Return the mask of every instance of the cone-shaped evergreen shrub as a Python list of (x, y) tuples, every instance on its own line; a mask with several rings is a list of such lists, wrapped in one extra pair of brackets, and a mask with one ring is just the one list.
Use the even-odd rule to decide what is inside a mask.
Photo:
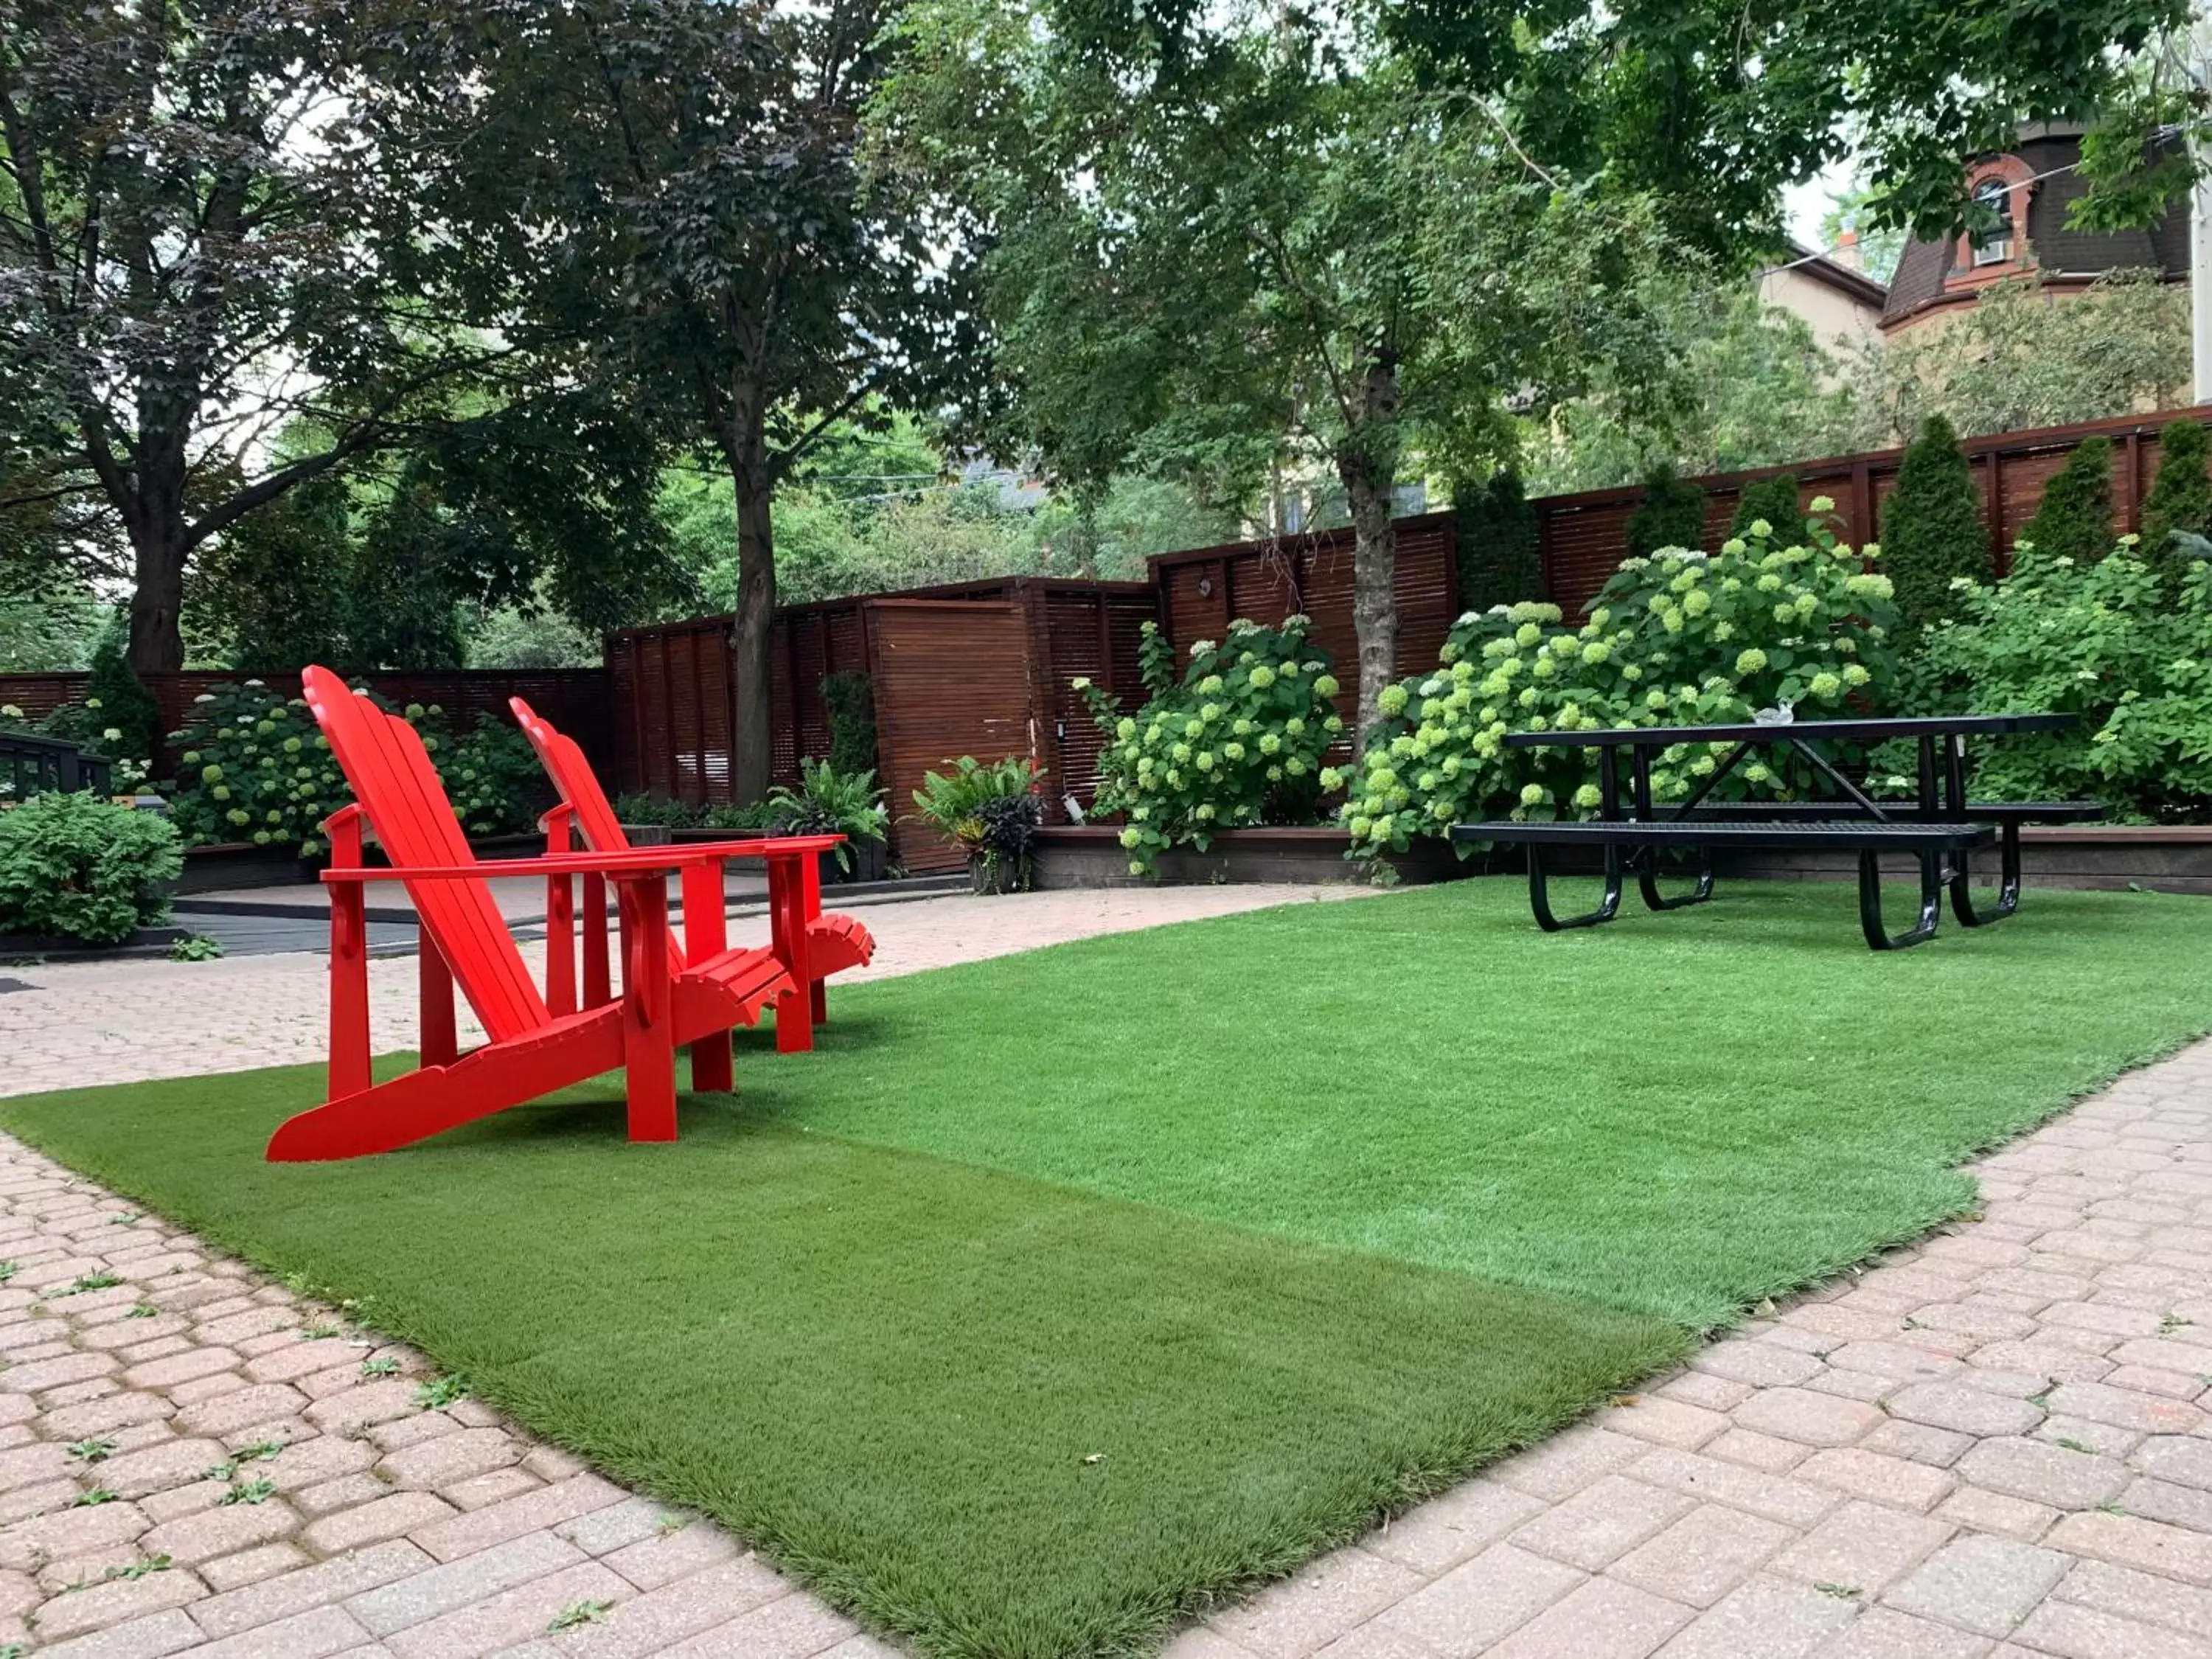
[(2048, 481), (2036, 514), (2021, 530), (2018, 538), (2048, 556), (2069, 557), (2084, 564), (2103, 559), (2116, 544), (2112, 486), (2112, 447), (2109, 439), (2090, 438), (2077, 447), (2063, 469)]
[(1746, 536), (1753, 522), (1765, 520), (1780, 544), (1787, 546), (1802, 541), (1804, 514), (1800, 501), (1800, 483), (1795, 474), (1785, 474), (1747, 484), (1740, 493), (1730, 530), (1731, 536)]
[(1626, 555), (1644, 557), (1662, 547), (1675, 546), (1700, 550), (1705, 538), (1705, 498), (1703, 490), (1695, 483), (1680, 478), (1671, 463), (1662, 462), (1647, 477), (1644, 498), (1626, 525)]
[(1985, 581), (1992, 574), (1988, 533), (1983, 521), (1981, 494), (1950, 422), (1939, 414), (1929, 416), (1903, 458), (1895, 488), (1881, 507), (1881, 570), (1891, 578), (1904, 631), (1910, 636), (1950, 611), (1955, 600), (1950, 584), (1959, 576)]

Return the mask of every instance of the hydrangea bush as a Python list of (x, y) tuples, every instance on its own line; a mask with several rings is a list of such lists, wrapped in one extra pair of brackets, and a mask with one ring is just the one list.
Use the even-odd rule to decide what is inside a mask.
[(2203, 817), (2212, 806), (2212, 567), (2197, 562), (2181, 573), (2177, 593), (2168, 575), (2139, 556), (2137, 538), (2127, 537), (2110, 556), (2086, 564), (2018, 544), (2012, 573), (2002, 584), (1960, 581), (1954, 616), (1925, 634), (1917, 678), (1931, 703), (1941, 707), (2075, 714), (2081, 721), (2069, 732), (2010, 737), (1985, 746), (1973, 782), (1977, 795), (2002, 799), (2095, 799), (2108, 800), (2118, 817), (2166, 821)]
[(1188, 663), (1178, 680), (1170, 649), (1151, 623), (1145, 623), (1139, 656), (1149, 700), (1136, 714), (1124, 714), (1119, 700), (1080, 678), (1073, 682), (1106, 736), (1093, 813), (1124, 816), (1121, 844), (1130, 853), (1132, 874), (1150, 874), (1160, 853), (1180, 843), (1206, 848), (1214, 832), (1226, 828), (1315, 822), (1323, 789), (1322, 756), (1344, 729), (1329, 701), (1339, 692), (1328, 653), (1309, 641), (1310, 619), (1296, 615), (1271, 629), (1240, 618), (1231, 623), (1225, 641), (1194, 641)]
[[(1675, 547), (1623, 562), (1581, 628), (1566, 627), (1556, 605), (1526, 603), (1461, 617), (1441, 651), (1439, 669), (1386, 690), (1359, 768), (1324, 775), (1324, 786), (1346, 789), (1342, 814), (1359, 856), (1404, 851), (1416, 837), (1443, 836), (1451, 823), (1504, 817), (1522, 821), (1591, 815), (1600, 803), (1593, 750), (1504, 746), (1509, 733), (1747, 721), (1759, 709), (1788, 702), (1811, 717), (1881, 702), (1894, 682), (1895, 663), (1887, 641), (1897, 621), (1889, 580), (1869, 568), (1880, 549), (1840, 544), (1823, 518), (1833, 505), (1820, 498), (1800, 536), (1784, 538), (1761, 520), (1711, 556)], [(1656, 759), (1651, 781), (1662, 799), (1684, 797), (1716, 770), (1728, 744), (1675, 744)], [(1790, 796), (1792, 782), (1756, 761), (1723, 781), (1715, 799)]]
[[(179, 766), (172, 817), (190, 844), (240, 843), (295, 848), (305, 858), (324, 851), (320, 822), (353, 798), (303, 699), (284, 699), (257, 679), (238, 684), (222, 684), (196, 697), (184, 727), (169, 737)], [(406, 711), (410, 720), (420, 725), (429, 712), (417, 704)]]
[[(116, 794), (131, 793), (145, 787), (151, 768), (146, 762), (123, 753), (124, 732), (109, 720), (100, 697), (91, 696), (59, 704), (40, 719), (31, 720), (18, 705), (0, 704), (0, 732), (19, 731), (34, 736), (52, 737), (75, 744), (84, 755), (109, 761), (112, 784)], [(0, 784), (0, 799), (5, 799), (8, 787)]]

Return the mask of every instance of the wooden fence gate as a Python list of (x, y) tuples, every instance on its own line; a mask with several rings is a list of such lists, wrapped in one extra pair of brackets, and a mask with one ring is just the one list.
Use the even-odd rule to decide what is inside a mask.
[(878, 714), (878, 770), (894, 817), (893, 854), (910, 872), (945, 872), (964, 868), (963, 854), (914, 817), (913, 799), (926, 774), (965, 755), (984, 761), (1040, 753), (1038, 701), (1031, 674), (1025, 617), (1018, 602), (875, 599), (865, 606)]

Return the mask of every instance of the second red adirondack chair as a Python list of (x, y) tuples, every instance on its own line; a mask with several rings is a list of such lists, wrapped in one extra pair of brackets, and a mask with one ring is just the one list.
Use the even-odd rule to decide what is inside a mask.
[[(732, 857), (764, 858), (769, 866), (772, 944), (793, 986), (776, 1004), (778, 1051), (798, 1052), (812, 1048), (812, 1026), (828, 1018), (824, 981), (830, 974), (871, 962), (875, 941), (866, 926), (852, 916), (820, 911), (820, 838), (779, 837), (706, 844)], [(594, 852), (633, 851), (612, 805), (579, 745), (559, 732), (519, 696), (510, 699), (510, 708), (544, 764), (578, 830)], [(702, 872), (684, 881), (684, 912), (688, 924), (696, 905), (721, 906), (720, 877)], [(683, 960), (681, 945), (671, 944), (676, 961)], [(585, 909), (592, 914), (588, 878)]]

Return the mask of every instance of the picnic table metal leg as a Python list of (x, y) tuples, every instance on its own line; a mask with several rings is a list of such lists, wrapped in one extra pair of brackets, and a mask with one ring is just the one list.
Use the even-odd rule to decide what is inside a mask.
[(1948, 885), (1954, 913), (1962, 927), (1987, 926), (2011, 915), (2017, 908), (2021, 888), (2021, 860), (2018, 821), (2008, 818), (2002, 824), (2001, 857), (2001, 885), (1996, 902), (1986, 909), (1978, 909), (1972, 899), (1971, 887), (1970, 854), (1962, 850)]
[(1641, 863), (1638, 872), (1639, 889), (1645, 906), (1655, 912), (1683, 908), (1705, 902), (1711, 896), (1715, 874), (1709, 853), (1700, 849), (1700, 861), (1694, 888), (1691, 892), (1672, 897), (1662, 896), (1658, 889), (1658, 872), (1655, 866), (1656, 849), (1650, 850)]
[(1597, 925), (1613, 920), (1619, 909), (1624, 882), (1622, 859), (1618, 847), (1607, 846), (1605, 850), (1605, 890), (1597, 909), (1563, 920), (1557, 918), (1549, 905), (1547, 881), (1540, 845), (1532, 842), (1526, 845), (1532, 911), (1540, 927), (1547, 932)]
[(1917, 854), (1921, 883), (1919, 913), (1915, 926), (1894, 936), (1887, 933), (1883, 921), (1879, 862), (1875, 852), (1868, 848), (1859, 854), (1860, 906), (1863, 931), (1870, 948), (1878, 951), (1901, 949), (1920, 943), (1935, 935), (1940, 917), (1943, 888), (1940, 855), (1932, 851)]

